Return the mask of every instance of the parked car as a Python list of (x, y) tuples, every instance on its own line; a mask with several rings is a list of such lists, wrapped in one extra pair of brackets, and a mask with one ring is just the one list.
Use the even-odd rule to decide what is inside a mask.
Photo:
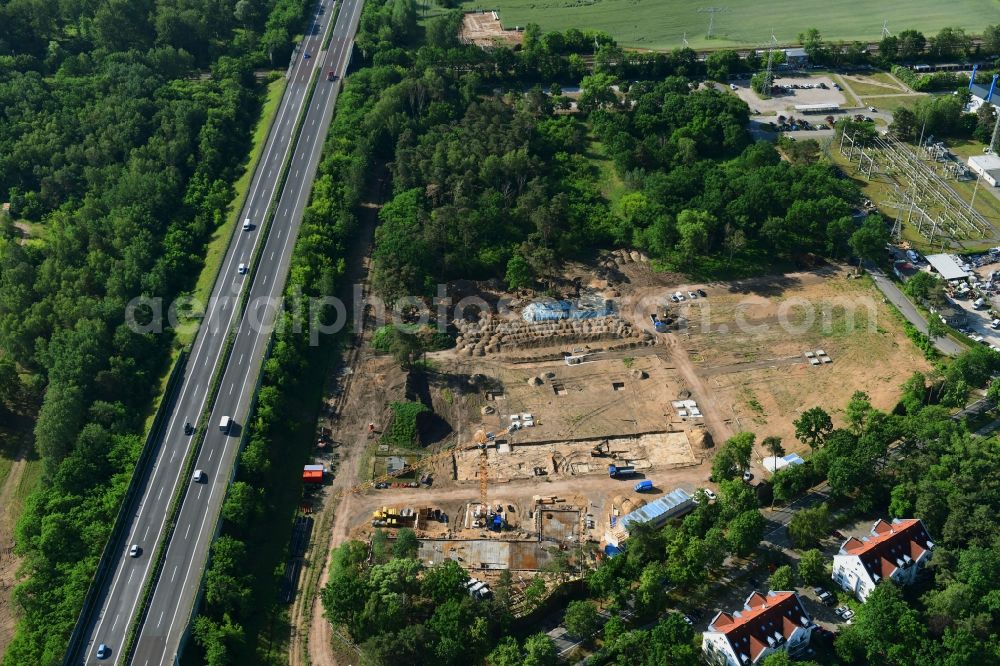
[(828, 605), (835, 603), (836, 599), (832, 593), (821, 587), (814, 587), (813, 590), (821, 602)]
[(711, 501), (717, 500), (717, 495), (711, 489), (707, 488), (702, 489), (707, 498)]
[(385, 482), (378, 482), (380, 483), (376, 483), (374, 487), (377, 489), (387, 489), (389, 486), (389, 484)]
[(697, 289), (696, 291), (698, 295), (699, 296), (703, 298), (707, 297), (707, 293), (702, 289)]
[(751, 472), (747, 471), (743, 473), (743, 481), (745, 482), (749, 482), (753, 479), (753, 475)]
[(688, 293), (688, 297), (693, 300), (697, 298), (698, 294), (694, 291), (689, 291)]

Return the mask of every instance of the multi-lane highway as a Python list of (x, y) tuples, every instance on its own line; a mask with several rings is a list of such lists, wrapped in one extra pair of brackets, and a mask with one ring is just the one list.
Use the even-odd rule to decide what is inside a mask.
[[(182, 383), (161, 436), (138, 504), (133, 509), (127, 538), (113, 554), (118, 562), (111, 578), (98, 595), (100, 610), (91, 620), (78, 654), (70, 654), (72, 663), (126, 663), (122, 650), (134, 618), (141, 613), (141, 595), (147, 579), (154, 573), (152, 557), (167, 528), (167, 513), (178, 486), (186, 487), (176, 525), (134, 649), (132, 664), (167, 664), (174, 661), (185, 637), (239, 447), (241, 426), (245, 424), (270, 333), (267, 323), (273, 320), (273, 305), (281, 296), (298, 230), (314, 179), (340, 84), (326, 80), (329, 69), (342, 77), (349, 61), (363, 0), (344, 0), (333, 26), (334, 0), (322, 0), (290, 69), (288, 84), (251, 183), (250, 192), (239, 220), (250, 220), (250, 229), (237, 225), (185, 369)], [(195, 467), (206, 472), (202, 483), (180, 475), (194, 438), (185, 434), (185, 423), (197, 421), (206, 404), (217, 366), (225, 362), (217, 396)], [(263, 223), (289, 155), (289, 169), (269, 229)], [(241, 290), (248, 289), (250, 297), (247, 312), (237, 319)], [(229, 358), (222, 358), (228, 333), (236, 325), (236, 335)], [(222, 416), (230, 416), (236, 424), (227, 435), (218, 428)], [(240, 264), (250, 265), (262, 243), (258, 265), (243, 275)], [(111, 650), (106, 662), (98, 659), (96, 653), (102, 643)], [(292, 135), (304, 104), (307, 108), (298, 137)], [(319, 74), (314, 93), (309, 97), (309, 84), (317, 68)], [(332, 36), (327, 50), (320, 49), (332, 26)], [(133, 544), (141, 548), (138, 558), (129, 554)]]

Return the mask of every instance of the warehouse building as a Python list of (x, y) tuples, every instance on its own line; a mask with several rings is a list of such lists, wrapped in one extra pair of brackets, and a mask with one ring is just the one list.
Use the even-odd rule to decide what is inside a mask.
[(612, 518), (612, 524), (605, 534), (605, 540), (610, 546), (619, 547), (627, 540), (629, 534), (628, 530), (630, 525), (638, 523), (645, 523), (654, 528), (662, 527), (671, 519), (685, 514), (694, 508), (695, 503), (691, 495), (680, 488), (675, 490), (648, 504), (617, 519)]
[(996, 187), (1000, 186), (1000, 156), (992, 154), (985, 154), (981, 155), (974, 155), (968, 158), (968, 165), (973, 172), (977, 174), (987, 183), (992, 187)]

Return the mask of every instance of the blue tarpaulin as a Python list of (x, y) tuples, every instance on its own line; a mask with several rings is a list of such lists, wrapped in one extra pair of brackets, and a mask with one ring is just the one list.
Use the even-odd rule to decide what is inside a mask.
[(600, 302), (576, 303), (566, 300), (542, 301), (530, 303), (522, 310), (522, 318), (528, 322), (554, 321), (565, 319), (588, 319), (606, 316), (613, 313), (614, 309), (610, 301), (602, 300)]

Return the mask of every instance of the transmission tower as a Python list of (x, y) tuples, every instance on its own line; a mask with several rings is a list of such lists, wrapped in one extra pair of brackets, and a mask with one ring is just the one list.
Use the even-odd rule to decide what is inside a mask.
[(883, 24), (881, 33), (883, 38), (892, 36), (890, 31), (889, 31), (887, 23), (887, 19), (883, 20)]
[(774, 54), (778, 46), (778, 42), (775, 35), (772, 32), (771, 40), (768, 45), (768, 56), (763, 88), (765, 94), (770, 95), (773, 84), (773, 68)]
[(705, 7), (697, 10), (700, 13), (708, 13), (710, 17), (707, 34), (707, 38), (711, 39), (713, 35), (714, 23), (714, 19), (716, 14), (726, 11), (727, 7)]

